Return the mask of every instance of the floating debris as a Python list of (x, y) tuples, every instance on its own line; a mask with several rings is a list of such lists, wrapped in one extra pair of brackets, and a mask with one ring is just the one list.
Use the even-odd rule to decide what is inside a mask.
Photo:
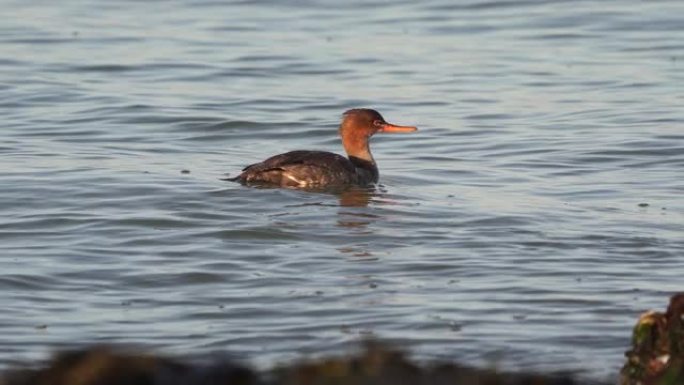
[(454, 321), (453, 321), (449, 323), (449, 327), (451, 331), (458, 332), (462, 330), (463, 326), (463, 325)]

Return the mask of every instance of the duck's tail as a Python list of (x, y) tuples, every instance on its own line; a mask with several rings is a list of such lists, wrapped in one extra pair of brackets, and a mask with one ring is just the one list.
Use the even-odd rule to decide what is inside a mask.
[(238, 182), (238, 183), (242, 181), (242, 176), (241, 174), (234, 177), (231, 177), (219, 178), (220, 180), (225, 181)]

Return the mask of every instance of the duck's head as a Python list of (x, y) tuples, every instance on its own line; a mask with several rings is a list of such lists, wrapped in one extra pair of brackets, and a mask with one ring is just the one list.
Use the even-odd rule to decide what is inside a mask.
[(367, 138), (377, 133), (385, 133), (408, 132), (416, 131), (418, 129), (413, 126), (402, 126), (391, 124), (385, 121), (381, 114), (375, 110), (371, 109), (351, 109), (343, 113), (343, 119), (340, 128), (340, 133), (342, 136), (352, 134), (356, 136), (364, 136)]
[(371, 109), (352, 109), (344, 112), (339, 131), (345, 149), (348, 155), (370, 160), (372, 159), (368, 147), (368, 139), (373, 135), (377, 133), (395, 133), (412, 132), (418, 129), (413, 126), (402, 126), (391, 124), (385, 121), (381, 114), (375, 110)]

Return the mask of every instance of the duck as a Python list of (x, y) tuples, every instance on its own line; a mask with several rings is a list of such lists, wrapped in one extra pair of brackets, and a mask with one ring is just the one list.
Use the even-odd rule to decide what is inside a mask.
[(226, 179), (246, 185), (253, 185), (296, 188), (324, 188), (334, 186), (369, 186), (377, 183), (379, 179), (379, 171), (370, 149), (369, 141), (372, 136), (379, 133), (407, 133), (416, 131), (418, 127), (389, 124), (377, 110), (366, 108), (355, 108), (343, 113), (339, 131), (343, 147), (347, 156), (325, 151), (297, 150), (275, 155), (260, 162), (246, 166), (238, 176)]

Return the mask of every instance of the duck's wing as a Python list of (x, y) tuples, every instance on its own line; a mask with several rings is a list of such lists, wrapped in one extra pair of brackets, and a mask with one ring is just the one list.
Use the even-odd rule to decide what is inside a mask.
[(250, 165), (244, 168), (242, 173), (231, 180), (243, 183), (268, 184), (283, 186), (296, 186), (300, 187), (311, 186), (320, 186), (336, 184), (347, 184), (356, 182), (356, 169), (349, 159), (335, 153), (320, 151), (305, 151), (299, 150), (273, 156), (261, 162)]

